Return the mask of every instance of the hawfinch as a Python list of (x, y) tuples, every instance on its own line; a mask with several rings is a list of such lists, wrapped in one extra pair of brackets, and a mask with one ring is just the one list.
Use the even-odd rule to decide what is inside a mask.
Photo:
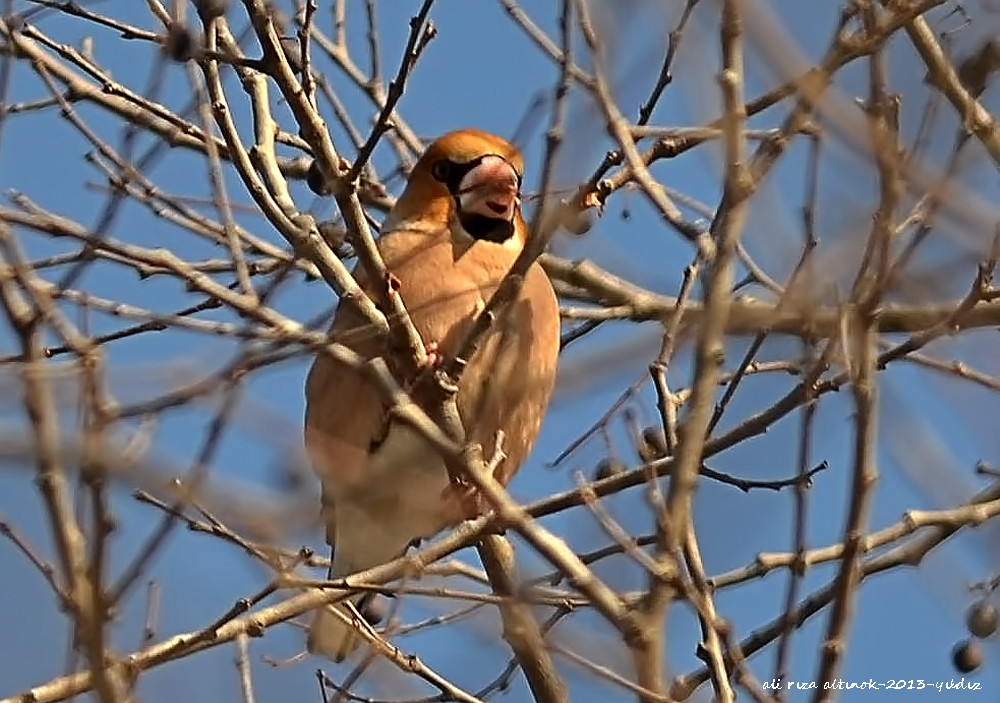
[[(519, 208), (523, 158), (511, 144), (489, 133), (469, 129), (449, 133), (432, 144), (416, 164), (407, 185), (384, 224), (378, 246), (389, 273), (398, 280), (398, 291), (422, 340), (442, 358), (450, 359), (524, 246), (527, 230)], [(323, 488), (322, 517), (333, 553), (329, 579), (338, 579), (400, 557), (410, 545), (469, 518), (468, 497), (450, 488), (449, 472), (439, 454), (414, 430), (390, 419), (388, 406), (364, 373), (319, 354), (306, 380), (305, 445)], [(527, 271), (520, 294), (498, 318), (461, 376), (456, 403), (469, 441), (480, 443), (488, 459), (501, 431), (506, 458), (497, 468), (495, 478), (505, 486), (531, 450), (553, 389), (560, 338), (559, 312), (554, 291), (544, 271), (536, 264)], [(355, 629), (329, 611), (337, 605), (318, 610), (308, 637), (308, 650), (340, 662), (362, 642)], [(349, 304), (340, 304), (331, 329), (332, 338), (367, 359), (383, 356), (392, 369), (392, 352), (384, 337), (373, 335), (358, 312)], [(376, 285), (386, 286), (358, 265), (354, 275), (363, 289), (377, 301)], [(365, 611), (363, 596), (351, 599), (357, 609)], [(396, 378), (404, 387), (414, 379)]]

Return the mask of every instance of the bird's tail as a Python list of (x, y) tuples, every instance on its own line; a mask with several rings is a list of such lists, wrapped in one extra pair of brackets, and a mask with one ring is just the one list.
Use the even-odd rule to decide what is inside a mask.
[[(357, 613), (364, 615), (366, 605), (364, 601), (370, 594), (362, 594), (350, 598), (337, 604), (324, 606), (316, 611), (308, 633), (307, 646), (309, 652), (324, 656), (338, 663), (343, 661), (361, 646), (364, 640), (357, 630), (366, 624), (357, 621)], [(347, 617), (346, 622), (339, 617), (335, 610)], [(346, 606), (347, 603), (353, 604), (354, 609)], [(331, 575), (330, 578), (339, 578)]]
[[(394, 529), (397, 520), (391, 518), (384, 522), (376, 522), (363, 511), (355, 511), (346, 505), (336, 508), (336, 523), (333, 531), (335, 542), (328, 578), (334, 580), (369, 569), (400, 557), (405, 551), (414, 537), (407, 530)], [(370, 593), (362, 593), (337, 604), (324, 606), (316, 611), (307, 639), (308, 652), (324, 656), (336, 662), (341, 662), (360, 647), (364, 640), (358, 630), (366, 626), (364, 622), (358, 622), (357, 612), (364, 616)], [(346, 616), (346, 620), (341, 618), (334, 610)], [(354, 604), (354, 609), (348, 608), (347, 603)]]

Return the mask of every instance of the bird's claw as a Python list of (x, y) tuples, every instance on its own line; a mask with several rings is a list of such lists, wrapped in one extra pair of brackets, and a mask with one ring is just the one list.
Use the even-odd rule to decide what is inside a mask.
[(426, 355), (423, 364), (424, 369), (429, 370), (435, 369), (443, 360), (443, 356), (440, 352), (439, 345), (435, 340), (425, 344), (425, 349)]
[(425, 352), (425, 356), (417, 366), (412, 376), (406, 381), (402, 385), (403, 390), (408, 393), (414, 390), (422, 380), (431, 377), (434, 372), (444, 360), (442, 355), (439, 350), (439, 345), (435, 340), (424, 344)]
[(459, 521), (474, 519), (484, 514), (487, 508), (477, 488), (471, 485), (452, 481), (443, 490), (441, 494), (442, 501), (448, 506), (448, 512)]

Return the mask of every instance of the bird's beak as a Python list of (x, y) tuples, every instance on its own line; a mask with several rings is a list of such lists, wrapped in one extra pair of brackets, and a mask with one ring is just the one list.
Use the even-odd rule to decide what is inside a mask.
[(459, 208), (464, 215), (476, 215), (495, 220), (512, 221), (520, 202), (518, 174), (512, 166), (500, 156), (487, 155), (461, 179), (459, 186)]

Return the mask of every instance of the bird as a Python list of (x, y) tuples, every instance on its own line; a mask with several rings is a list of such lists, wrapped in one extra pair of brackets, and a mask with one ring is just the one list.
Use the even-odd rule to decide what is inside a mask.
[[(384, 221), (377, 245), (393, 284), (430, 355), (432, 365), (457, 354), (463, 340), (524, 247), (528, 231), (519, 206), (524, 164), (520, 151), (501, 137), (476, 129), (461, 129), (441, 136), (426, 149), (413, 168), (405, 188)], [(319, 353), (306, 376), (304, 440), (308, 456), (322, 488), (320, 514), (332, 552), (329, 580), (364, 571), (402, 556), (408, 548), (482, 512), (478, 499), (454, 487), (444, 461), (420, 433), (390, 416), (388, 404), (368, 376), (356, 368)], [(480, 444), (488, 457), (501, 437), (503, 458), (493, 475), (505, 487), (532, 450), (553, 391), (560, 346), (559, 308), (552, 284), (537, 261), (525, 273), (521, 289), (487, 333), (459, 379), (456, 404), (468, 441)], [(400, 377), (387, 336), (372, 334), (366, 320), (353, 306), (341, 300), (330, 329), (331, 337), (368, 361), (382, 356), (404, 388), (415, 379)], [(309, 629), (307, 650), (340, 663), (364, 642), (356, 629), (331, 611), (338, 607), (353, 622), (351, 608), (338, 603), (317, 609)], [(377, 302), (377, 286), (387, 286), (358, 263), (353, 272), (359, 286)], [(362, 595), (348, 599), (357, 613), (364, 615), (367, 599)], [(430, 413), (430, 401), (413, 394), (413, 400)]]

